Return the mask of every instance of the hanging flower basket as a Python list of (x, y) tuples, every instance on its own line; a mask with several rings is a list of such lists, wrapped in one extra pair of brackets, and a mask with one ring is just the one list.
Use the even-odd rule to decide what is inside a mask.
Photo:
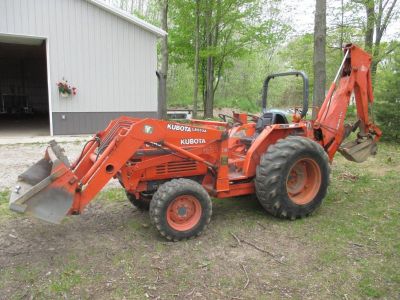
[(59, 93), (62, 98), (68, 98), (77, 94), (77, 88), (69, 84), (68, 81), (63, 79), (63, 80), (57, 83)]

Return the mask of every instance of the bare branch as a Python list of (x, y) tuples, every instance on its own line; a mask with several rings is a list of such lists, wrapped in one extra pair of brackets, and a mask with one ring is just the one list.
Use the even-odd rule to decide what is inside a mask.
[(385, 56), (388, 56), (390, 54), (400, 46), (400, 43), (395, 43), (391, 48), (386, 51), (385, 52)]
[(231, 232), (230, 234), (235, 238), (239, 246), (241, 245), (241, 241), (240, 240), (236, 235)]
[(397, 2), (397, 0), (394, 0), (387, 13), (384, 19), (381, 29), (381, 36), (386, 29), (392, 16), (393, 16), (393, 10)]
[(247, 279), (245, 284), (243, 288), (244, 289), (246, 289), (248, 287), (250, 280), (246, 269), (244, 265), (242, 264), (240, 264), (246, 276), (246, 280)]

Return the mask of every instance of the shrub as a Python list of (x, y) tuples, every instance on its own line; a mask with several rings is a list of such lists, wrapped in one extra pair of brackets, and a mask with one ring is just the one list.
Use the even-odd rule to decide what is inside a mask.
[(376, 105), (376, 115), (378, 123), (383, 132), (382, 138), (388, 140), (400, 141), (400, 49), (398, 48), (388, 59), (383, 62), (383, 66), (377, 76), (375, 91)]

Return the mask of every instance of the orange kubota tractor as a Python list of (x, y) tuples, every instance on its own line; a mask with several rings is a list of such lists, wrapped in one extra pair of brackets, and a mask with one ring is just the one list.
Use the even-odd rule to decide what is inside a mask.
[[(220, 115), (222, 121), (192, 120), (186, 124), (162, 120), (121, 117), (112, 121), (105, 130), (97, 133), (84, 147), (79, 157), (71, 165), (63, 153), (63, 149), (53, 141), (47, 149), (44, 157), (20, 176), (10, 198), (10, 209), (29, 214), (46, 221), (59, 223), (65, 215), (80, 214), (85, 207), (112, 178), (118, 179), (132, 204), (141, 209), (150, 209), (150, 218), (161, 234), (169, 240), (179, 240), (199, 235), (210, 221), (212, 210), (210, 197), (225, 198), (243, 195), (255, 194), (266, 211), (278, 217), (292, 219), (308, 216), (320, 205), (327, 192), (329, 182), (330, 164), (338, 150), (348, 159), (360, 163), (370, 155), (376, 153), (376, 144), (382, 133), (370, 120), (368, 112), (373, 100), (370, 67), (372, 57), (356, 46), (349, 44), (344, 49), (344, 57), (336, 77), (315, 120), (305, 120), (308, 109), (308, 81), (303, 72), (292, 72), (269, 75), (265, 80), (262, 98), (263, 110), (261, 116), (233, 112), (233, 116)], [(277, 76), (293, 75), (303, 77), (304, 101), (302, 109), (296, 108), (291, 122), (280, 112), (267, 110), (267, 94), (269, 81)], [(358, 120), (354, 125), (345, 125), (344, 121), (350, 100), (354, 93)], [(359, 127), (356, 142), (343, 143), (344, 139)]]

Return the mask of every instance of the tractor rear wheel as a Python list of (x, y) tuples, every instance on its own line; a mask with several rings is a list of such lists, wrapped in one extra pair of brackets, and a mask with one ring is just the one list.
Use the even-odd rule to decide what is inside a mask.
[(127, 197), (131, 204), (140, 210), (147, 211), (149, 210), (149, 208), (151, 200), (151, 196), (143, 196), (142, 194), (138, 200), (135, 195), (128, 192), (126, 192)]
[(329, 177), (330, 169), (327, 155), (322, 147), (314, 141), (304, 137), (295, 137), (293, 136), (280, 140), (275, 144), (270, 146), (265, 154), (261, 157), (259, 166), (257, 168), (255, 184), (257, 197), (262, 206), (270, 213), (275, 216), (292, 220), (307, 216), (320, 206), (326, 194), (329, 183)]
[(212, 205), (210, 197), (204, 188), (198, 183), (192, 180), (183, 179), (174, 179), (161, 185), (155, 193), (150, 204), (150, 217), (152, 222), (163, 236), (169, 240), (176, 241), (189, 238), (200, 235), (210, 221), (212, 212)]

